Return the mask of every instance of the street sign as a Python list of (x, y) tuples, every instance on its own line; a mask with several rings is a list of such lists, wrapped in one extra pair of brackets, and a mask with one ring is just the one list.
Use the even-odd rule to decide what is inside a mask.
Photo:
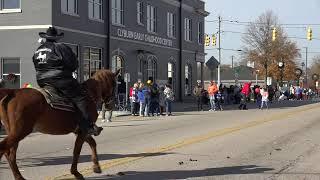
[(208, 60), (207, 60), (206, 64), (205, 62), (206, 66), (210, 69), (208, 70), (213, 70), (217, 68), (219, 64), (219, 63), (215, 57), (213, 56)]
[(267, 85), (272, 85), (272, 77), (267, 77)]
[(130, 74), (129, 73), (125, 73), (124, 78), (125, 83), (126, 82), (130, 82)]

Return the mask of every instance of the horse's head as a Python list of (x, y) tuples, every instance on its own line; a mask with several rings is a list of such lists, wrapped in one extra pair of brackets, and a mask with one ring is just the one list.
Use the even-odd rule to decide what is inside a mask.
[(99, 70), (87, 81), (89, 92), (91, 87), (91, 91), (95, 92), (95, 95), (98, 101), (102, 101), (107, 104), (106, 105), (107, 109), (111, 109), (114, 105), (115, 94), (117, 77), (119, 75), (120, 71), (120, 70), (114, 73), (112, 71), (105, 69), (101, 69), (103, 70)]

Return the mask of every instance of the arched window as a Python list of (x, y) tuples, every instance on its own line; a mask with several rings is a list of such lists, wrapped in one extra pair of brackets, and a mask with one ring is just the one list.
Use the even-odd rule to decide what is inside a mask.
[(187, 64), (186, 66), (185, 64), (185, 94), (186, 96), (190, 96), (191, 95), (192, 87), (192, 72), (191, 65)]
[(146, 80), (149, 80), (156, 81), (157, 71), (157, 60), (156, 56), (151, 55), (153, 56), (148, 56), (146, 65), (147, 64), (145, 76), (146, 76)]
[(112, 58), (112, 62), (111, 66), (112, 72), (116, 72), (119, 68), (120, 69), (120, 73), (123, 78), (125, 72), (123, 71), (125, 71), (124, 68), (124, 61), (122, 57), (118, 55), (114, 55)]
[(148, 80), (156, 81), (157, 77), (157, 57), (153, 55), (148, 55), (146, 59), (145, 56), (140, 54), (140, 55), (137, 56), (138, 62), (139, 63), (138, 68), (138, 81), (146, 82)]
[(173, 92), (175, 89), (176, 80), (175, 75), (175, 64), (173, 62), (169, 62), (168, 65), (168, 82), (171, 86), (173, 88)]

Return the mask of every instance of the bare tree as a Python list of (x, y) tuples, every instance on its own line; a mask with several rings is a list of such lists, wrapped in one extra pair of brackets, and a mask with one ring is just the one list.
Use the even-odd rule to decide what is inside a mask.
[[(291, 41), (287, 36), (284, 31), (278, 23), (278, 18), (272, 11), (268, 11), (260, 16), (259, 16), (257, 20), (249, 25), (247, 29), (247, 33), (241, 38), (244, 44), (242, 55), (243, 61), (250, 61), (255, 63), (255, 68), (259, 70), (259, 76), (265, 76), (265, 81), (268, 75), (276, 79), (280, 80), (280, 72), (278, 68), (278, 62), (283, 61), (285, 64), (284, 75), (284, 79), (295, 79), (294, 72), (296, 65), (297, 67), (295, 59), (300, 56), (299, 51), (295, 42)], [(272, 39), (272, 29), (276, 27), (277, 35), (275, 42)]]
[(309, 71), (313, 74), (320, 74), (320, 55), (316, 56), (313, 58), (313, 61), (310, 68), (311, 70)]

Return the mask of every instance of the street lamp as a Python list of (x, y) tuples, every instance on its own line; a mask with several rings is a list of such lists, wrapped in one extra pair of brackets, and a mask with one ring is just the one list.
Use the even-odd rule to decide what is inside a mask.
[(283, 77), (284, 63), (285, 62), (282, 61), (278, 62), (278, 67), (280, 71), (280, 83), (281, 81), (280, 87), (284, 86), (283, 85)]

